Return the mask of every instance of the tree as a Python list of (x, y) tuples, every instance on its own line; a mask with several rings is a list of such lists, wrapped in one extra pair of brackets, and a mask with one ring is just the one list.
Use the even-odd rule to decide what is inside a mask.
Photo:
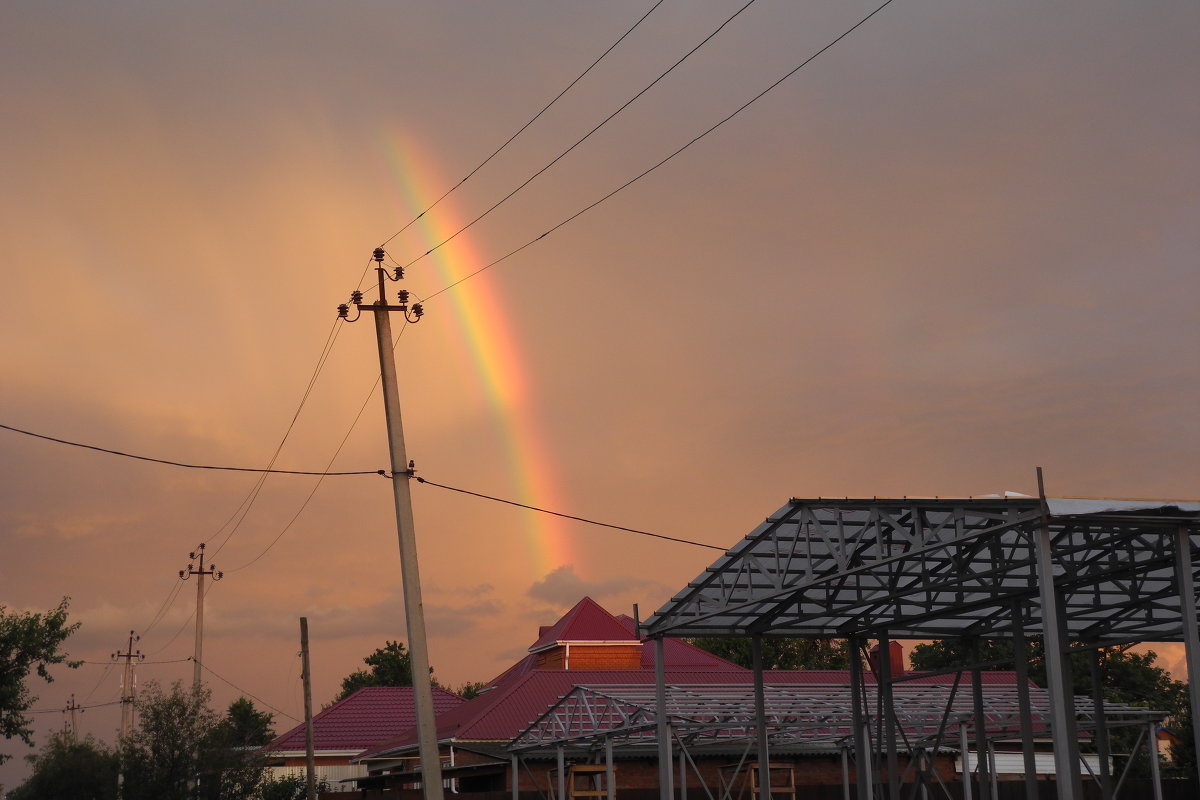
[[(1157, 655), (1152, 651), (1137, 653), (1124, 646), (1098, 648), (1101, 689), (1105, 701), (1145, 707), (1166, 713), (1168, 726), (1179, 728), (1188, 704), (1186, 683), (1172, 679), (1167, 670), (1156, 665)], [(918, 671), (951, 668), (964, 664), (1013, 661), (1013, 651), (1011, 639), (977, 640), (978, 659), (971, 658), (970, 644), (961, 639), (936, 641), (914, 647), (910, 657), (913, 669)], [(1075, 695), (1092, 695), (1092, 662), (1098, 650), (1080, 648), (1069, 655), (1068, 663)], [(1029, 675), (1036, 685), (1046, 686), (1046, 666), (1043, 644), (1038, 637), (1028, 641)], [(1139, 730), (1127, 727), (1111, 730), (1111, 753), (1130, 753), (1139, 736)], [(1148, 769), (1145, 754), (1134, 755), (1133, 775), (1143, 775)]]
[(273, 714), (257, 710), (250, 699), (242, 697), (230, 703), (225, 718), (218, 723), (216, 735), (223, 746), (234, 748), (260, 747), (269, 743), (275, 738), (273, 727)]
[(33, 766), (33, 772), (24, 783), (8, 795), (9, 800), (61, 800), (66, 797), (75, 800), (113, 800), (117, 794), (117, 777), (118, 761), (115, 753), (89, 736), (81, 741), (66, 733), (54, 733), (39, 754), (28, 757)]
[[(27, 745), (33, 747), (31, 721), (24, 713), (38, 699), (29, 692), (25, 682), (31, 671), (47, 682), (53, 682), (48, 667), (66, 662), (67, 655), (60, 651), (63, 642), (79, 627), (79, 623), (67, 624), (68, 598), (64, 598), (57, 607), (45, 613), (13, 613), (0, 604), (0, 732), (6, 740), (17, 736)], [(0, 753), (0, 764), (12, 756)], [(77, 668), (81, 662), (67, 662), (68, 667)]]
[[(361, 688), (373, 686), (412, 686), (410, 655), (402, 643), (388, 640), (385, 645), (363, 659), (369, 670), (359, 670), (342, 679), (342, 689), (333, 702), (339, 702)], [(437, 681), (433, 678), (433, 683), (437, 686)], [(431, 677), (434, 670), (430, 667)]]
[(139, 726), (124, 740), (121, 751), (126, 777), (124, 795), (127, 800), (189, 800), (195, 793), (192, 788), (198, 781), (198, 795), (209, 800), (238, 800), (253, 796), (261, 780), (263, 768), (243, 750), (230, 747), (225, 737), (234, 729), (232, 725), (223, 726), (218, 714), (209, 707), (210, 693), (206, 688), (185, 690), (178, 681), (167, 691), (154, 682), (149, 682), (138, 701)]
[(468, 700), (478, 697), (487, 686), (487, 684), (482, 682), (478, 682), (470, 681), (452, 690), (454, 693)]
[[(763, 669), (845, 669), (849, 667), (850, 652), (848, 640), (827, 638), (809, 639), (764, 637), (761, 641)], [(743, 637), (700, 637), (688, 640), (694, 645), (713, 654), (746, 668), (752, 668), (751, 639)]]

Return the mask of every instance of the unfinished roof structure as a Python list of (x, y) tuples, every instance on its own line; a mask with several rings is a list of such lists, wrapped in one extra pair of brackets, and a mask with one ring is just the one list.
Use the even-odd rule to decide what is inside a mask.
[[(1197, 638), (1196, 581), (1200, 566), (1200, 502), (1129, 501), (1001, 496), (968, 498), (792, 499), (680, 591), (643, 626), (649, 636), (746, 636), (846, 637), (859, 644), (866, 639), (1012, 638), (1021, 654), (1027, 636), (1041, 636), (1045, 644), (1047, 671), (1045, 714), (1055, 735), (1059, 798), (1073, 800), (1081, 796), (1078, 743), (1080, 723), (1067, 670), (1067, 651), (1138, 641), (1173, 641), (1185, 644), (1189, 675), (1200, 678), (1200, 643)], [(886, 663), (880, 677), (885, 708), (882, 741), (871, 741), (870, 710), (858, 702), (853, 722), (856, 753), (874, 756), (857, 758), (859, 798), (871, 797), (881, 757), (889, 759), (889, 793), (899, 795), (894, 754), (899, 709)], [(669, 743), (665, 687), (658, 688), (660, 762)], [(1019, 701), (1026, 751), (1031, 751), (1034, 700), (1027, 696)], [(1100, 713), (1096, 740), (1102, 762), (1107, 762), (1105, 715)], [(1190, 681), (1194, 725), (1200, 726), (1200, 680)], [(760, 726), (765, 725), (765, 700), (760, 681), (756, 702)], [(767, 762), (768, 732), (760, 727), (760, 761)], [(982, 753), (988, 734), (982, 723), (975, 732)], [(1111, 797), (1111, 775), (1098, 777)], [(669, 768), (663, 776), (664, 798), (670, 782)]]

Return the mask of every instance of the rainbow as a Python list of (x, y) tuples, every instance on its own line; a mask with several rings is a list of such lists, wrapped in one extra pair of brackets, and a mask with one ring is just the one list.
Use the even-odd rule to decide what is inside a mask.
[[(439, 310), (450, 307), (472, 367), (494, 413), (517, 495), (515, 501), (553, 510), (564, 510), (554, 506), (558, 493), (541, 431), (538, 427), (519, 346), (509, 324), (499, 292), (485, 273), (452, 289), (437, 299)], [(393, 131), (386, 134), (383, 150), (396, 184), (397, 215), (407, 222), (437, 199), (452, 184), (434, 168), (434, 158), (401, 132)], [(564, 564), (577, 564), (563, 519), (525, 511), (523, 531), (530, 552), (534, 578), (539, 579)], [(437, 281), (421, 282), (432, 290), (460, 280), (488, 262), (472, 245), (469, 230), (414, 265), (413, 269), (436, 271)], [(406, 232), (422, 243), (424, 250), (446, 239), (467, 222), (456, 208), (451, 195)], [(416, 255), (398, 252), (394, 259), (405, 264)], [(488, 493), (486, 487), (463, 487)]]

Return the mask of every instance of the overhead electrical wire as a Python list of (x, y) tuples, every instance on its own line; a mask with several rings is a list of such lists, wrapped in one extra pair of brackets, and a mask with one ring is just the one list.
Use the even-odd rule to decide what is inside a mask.
[[(341, 331), (341, 327), (335, 317), (315, 367), (294, 414), (286, 429), (267, 466), (273, 468), (299, 417), (332, 351), (334, 345)], [(263, 472), (246, 497), (226, 522), (206, 542), (216, 539), (225, 528), (236, 518), (236, 521), (213, 552), (215, 558), (240, 528), (260, 494), (267, 478), (268, 473)]]
[(194, 464), (134, 454), (126, 452), (58, 438), (3, 424), (0, 424), (0, 428), (32, 437), (66, 445), (132, 459), (190, 469), (259, 473), (289, 475), (330, 477), (345, 476), (376, 475), (384, 474), (385, 470), (374, 470), (331, 472), (290, 470), (213, 465)]
[(561, 98), (578, 83), (626, 38), (666, 0), (659, 0), (647, 11), (623, 34), (548, 103), (462, 179), (443, 194), (395, 233), (382, 242), (379, 246), (384, 247), (439, 204), (491, 161), (520, 135), (543, 115)]
[[(248, 562), (240, 566), (226, 571), (230, 573), (238, 572), (250, 566), (267, 554), (274, 546), (290, 529), (305, 509), (321, 485), (324, 478), (320, 477), (294, 515), (263, 551)], [(380, 382), (381, 377), (377, 375), (374, 383), (360, 407), (354, 419), (327, 464), (327, 469), (336, 460), (361, 418), (364, 411)], [(393, 343), (393, 348), (397, 345), (407, 327), (406, 322)], [(381, 470), (377, 473), (386, 476), (386, 472)]]
[(554, 511), (523, 503), (484, 494), (431, 481), (423, 477), (415, 476), (410, 476), (421, 484), (428, 485), (458, 493), (496, 502), (604, 528), (625, 532), (693, 546), (726, 552), (727, 548), (686, 539), (668, 536), (646, 531), (602, 522), (582, 517)]
[(300, 722), (304, 721), (293, 716), (270, 704), (233, 683), (219, 674), (203, 663), (200, 663), (200, 667), (233, 688), (270, 709), (296, 722)]
[[(96, 708), (122, 704), (123, 700), (117, 700), (108, 702), (89, 705), (76, 706), (74, 709), (81, 711)], [(57, 709), (42, 709), (30, 710), (24, 713), (36, 715), (54, 713), (66, 713), (73, 709), (68, 708), (59, 708)]]
[(698, 142), (714, 132), (845, 38), (892, 3), (894, 0), (887, 0), (834, 39), (726, 116), (656, 163), (534, 238), (494, 260), (426, 296), (422, 301), (427, 301), (500, 264), (610, 199), (617, 194), (666, 164)]
[(479, 215), (433, 246), (424, 253), (403, 265), (406, 269), (433, 253), (482, 220), (574, 150), (657, 84), (713, 38), (738, 16), (757, 0), (749, 0), (703, 39), (651, 82), (607, 116), (573, 144), (531, 175), (515, 188)]
[(178, 596), (183, 584), (182, 581), (175, 581), (169, 591), (168, 595), (150, 622), (141, 628), (142, 635), (146, 635), (162, 620), (173, 605)]

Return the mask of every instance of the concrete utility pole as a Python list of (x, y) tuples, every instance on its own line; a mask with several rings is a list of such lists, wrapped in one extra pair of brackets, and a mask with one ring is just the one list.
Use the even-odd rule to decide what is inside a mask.
[(64, 721), (64, 731), (72, 742), (76, 739), (77, 725), (77, 713), (82, 708), (75, 703), (75, 696), (72, 692), (68, 705), (64, 710), (64, 714), (69, 714), (69, 718)]
[(131, 630), (129, 634), (129, 640), (126, 652), (123, 653), (119, 651), (113, 654), (113, 659), (124, 659), (125, 663), (123, 676), (121, 701), (122, 711), (120, 733), (120, 737), (123, 741), (131, 730), (136, 696), (136, 687), (134, 681), (134, 670), (135, 662), (144, 660), (145, 656), (139, 651), (134, 652), (133, 646), (136, 641), (140, 641), (140, 637)]
[(305, 731), (306, 763), (306, 800), (317, 800), (315, 773), (314, 735), (312, 712), (310, 662), (307, 617), (300, 617), (303, 695)]
[(193, 575), (197, 576), (197, 595), (195, 617), (195, 634), (193, 690), (198, 692), (202, 683), (201, 673), (203, 642), (204, 580), (206, 575), (211, 576), (215, 582), (223, 578), (223, 572), (216, 571), (215, 565), (210, 564), (207, 570), (204, 565), (204, 554), (205, 544), (201, 542), (196, 552), (189, 553), (190, 562), (187, 569), (179, 571), (179, 575), (182, 580), (187, 580)]
[[(419, 747), (424, 800), (442, 800), (443, 792), (440, 758), (437, 739), (416, 545), (415, 528), (409, 482), (414, 473), (413, 465), (406, 456), (390, 320), (390, 311), (400, 311), (410, 323), (418, 322), (424, 312), (420, 303), (408, 306), (409, 292), (399, 291), (399, 305), (388, 305), (384, 288), (387, 280), (401, 280), (404, 269), (397, 267), (393, 276), (382, 266), (386, 251), (377, 247), (372, 256), (376, 262), (379, 296), (374, 304), (362, 304), (362, 293), (355, 290), (350, 297), (360, 315), (365, 308), (374, 311), (391, 462), (394, 508), (396, 517), (401, 561), (402, 579)], [(339, 316), (348, 321), (349, 306), (343, 303), (339, 308)]]

